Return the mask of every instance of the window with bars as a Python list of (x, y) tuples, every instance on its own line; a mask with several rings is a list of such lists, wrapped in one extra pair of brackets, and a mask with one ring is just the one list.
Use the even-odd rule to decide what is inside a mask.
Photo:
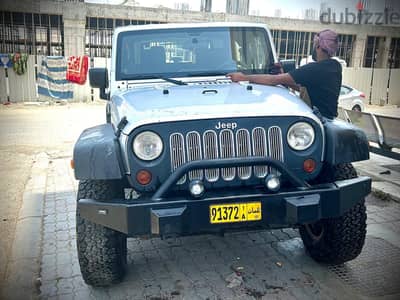
[(308, 32), (286, 31), (278, 30), (271, 30), (278, 57), (282, 59), (295, 59), (298, 64), (301, 59), (311, 55), (312, 49), (312, 40), (314, 36), (314, 33)]
[(14, 53), (18, 52), (30, 54), (53, 55), (64, 55), (63, 34), (63, 23), (61, 15), (40, 14), (0, 11), (0, 53)]
[(377, 57), (376, 56), (378, 52), (380, 37), (374, 36), (368, 36), (364, 58), (364, 67), (371, 68), (376, 62)]
[(116, 19), (108, 18), (86, 17), (86, 22), (85, 47), (86, 54), (92, 57), (111, 57), (112, 37), (114, 29), (121, 26), (134, 25), (156, 24), (163, 23), (158, 21), (136, 20)]
[(349, 66), (350, 66), (352, 61), (353, 47), (356, 37), (355, 35), (348, 35), (340, 34), (338, 35), (339, 45), (338, 50), (336, 54), (336, 56), (346, 61), (348, 67)]
[(391, 43), (389, 55), (389, 58), (388, 67), (395, 68), (400, 68), (400, 38), (392, 38)]
[[(300, 63), (301, 59), (306, 58), (312, 54), (313, 44), (313, 40), (316, 33), (312, 32), (286, 31), (278, 30), (270, 30), (273, 37), (276, 48), (277, 54), (280, 59), (295, 59), (297, 63)], [(337, 56), (343, 59), (350, 65), (355, 39), (355, 35), (338, 35), (339, 43), (339, 48), (337, 54)]]

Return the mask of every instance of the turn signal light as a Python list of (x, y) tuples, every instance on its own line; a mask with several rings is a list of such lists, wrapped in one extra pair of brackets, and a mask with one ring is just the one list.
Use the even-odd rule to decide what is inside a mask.
[(73, 170), (75, 167), (74, 160), (71, 160), (70, 162), (70, 166)]
[(142, 185), (146, 185), (150, 183), (152, 179), (152, 175), (149, 171), (145, 170), (141, 170), (137, 172), (136, 177), (137, 182)]
[(312, 159), (308, 159), (304, 161), (303, 166), (304, 171), (308, 173), (312, 173), (316, 168), (316, 162)]

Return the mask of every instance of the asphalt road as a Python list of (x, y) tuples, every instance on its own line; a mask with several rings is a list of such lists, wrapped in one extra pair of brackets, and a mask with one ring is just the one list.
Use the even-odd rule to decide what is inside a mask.
[[(69, 167), (73, 144), (84, 128), (103, 122), (104, 118), (104, 104), (86, 105), (82, 104), (46, 107), (1, 107), (0, 112), (0, 176), (0, 204), (1, 218), (9, 220), (0, 222), (0, 231), (8, 233), (1, 238), (0, 272), (4, 299), (20, 299), (27, 296), (47, 299), (268, 299), (400, 299), (400, 241), (398, 227), (400, 220), (400, 204), (390, 201), (383, 201), (371, 195), (367, 198), (368, 218), (368, 236), (363, 252), (356, 260), (340, 266), (329, 266), (316, 264), (306, 253), (297, 231), (292, 229), (227, 234), (223, 237), (207, 235), (166, 240), (156, 239), (128, 239), (128, 273), (124, 283), (105, 289), (93, 288), (86, 285), (82, 280), (77, 259), (75, 239), (75, 198), (77, 184)], [(28, 274), (24, 260), (19, 261), (14, 252), (33, 252), (28, 249), (19, 250), (11, 248), (16, 225), (24, 221), (17, 217), (22, 199), (30, 198), (27, 191), (37, 191), (43, 202), (36, 242), (40, 249), (36, 257), (31, 257), (38, 263), (31, 276), (22, 276)], [(8, 209), (10, 201), (17, 203)], [(30, 289), (33, 281), (35, 288)]]

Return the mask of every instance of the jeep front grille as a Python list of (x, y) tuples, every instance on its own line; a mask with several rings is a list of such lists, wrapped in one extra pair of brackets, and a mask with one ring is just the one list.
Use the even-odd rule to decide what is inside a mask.
[[(176, 133), (170, 136), (170, 144), (171, 162), (171, 166), (173, 170), (174, 170), (185, 163), (186, 161), (185, 150), (185, 146), (184, 139), (183, 135), (179, 133)], [(186, 175), (179, 180), (178, 184), (183, 184), (186, 180)]]
[[(204, 155), (204, 159), (218, 159), (219, 157), (218, 144), (216, 131), (208, 130), (203, 135), (203, 143)], [(206, 169), (205, 172), (205, 176), (206, 180), (210, 182), (214, 182), (218, 180), (219, 176), (219, 169)]]
[[(273, 126), (275, 127), (270, 127), (268, 130), (268, 149), (270, 150), (269, 155), (273, 158), (280, 161), (283, 161), (283, 153), (282, 149), (283, 147), (281, 130), (279, 127)], [(270, 168), (270, 172), (275, 174), (278, 173), (274, 168)]]
[[(267, 131), (261, 127), (253, 128), (251, 132), (246, 129), (238, 129), (235, 134), (233, 130), (229, 129), (224, 129), (219, 132), (212, 130), (208, 130), (201, 134), (195, 130), (187, 133), (185, 138), (181, 133), (174, 133), (170, 135), (171, 171), (173, 171), (186, 162), (204, 159), (210, 159), (257, 156), (267, 156), (284, 162), (282, 136), (282, 131), (278, 126), (272, 126)], [(226, 181), (230, 181), (234, 180), (236, 176), (242, 180), (247, 180), (253, 175), (259, 178), (263, 178), (270, 172), (277, 172), (272, 168), (268, 169), (266, 166), (256, 166), (254, 167), (245, 167), (214, 169), (198, 170), (189, 172), (188, 176), (189, 180), (205, 178), (208, 182), (216, 182), (220, 177)], [(179, 180), (178, 184), (182, 184), (186, 182), (186, 175)]]
[[(237, 157), (247, 157), (251, 156), (251, 152), (250, 135), (248, 130), (246, 129), (239, 129), (236, 133), (236, 152)], [(251, 176), (251, 168), (250, 166), (248, 167), (239, 167), (238, 170), (238, 174), (239, 178), (244, 179), (249, 179)]]
[[(261, 127), (257, 127), (252, 130), (252, 140), (253, 150), (254, 156), (258, 156), (262, 157), (268, 155), (268, 150), (267, 145), (266, 134), (265, 129)], [(254, 169), (254, 175), (258, 177), (258, 178), (262, 178), (266, 176), (268, 172), (268, 168), (265, 166), (255, 166)]]
[[(220, 150), (221, 158), (231, 158), (235, 157), (235, 147), (234, 142), (235, 144), (233, 131), (228, 129), (225, 129), (220, 132), (219, 136), (220, 142)], [(229, 181), (233, 180), (235, 177), (235, 168), (222, 168), (221, 171), (221, 175), (224, 180)]]
[[(186, 137), (187, 145), (187, 155), (188, 161), (202, 160), (202, 154), (201, 145), (200, 134), (197, 132), (193, 131), (188, 133)], [(203, 171), (201, 170), (196, 170), (189, 172), (189, 180), (198, 179), (202, 179), (203, 175)]]

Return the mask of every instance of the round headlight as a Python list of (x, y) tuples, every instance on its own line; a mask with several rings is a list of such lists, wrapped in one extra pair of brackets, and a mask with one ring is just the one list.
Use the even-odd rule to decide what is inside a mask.
[(149, 131), (145, 131), (137, 135), (134, 140), (133, 145), (133, 150), (137, 157), (143, 160), (148, 161), (153, 160), (157, 158), (161, 155), (163, 148), (163, 144), (161, 139), (158, 135), (154, 133)]
[(288, 143), (291, 148), (298, 151), (305, 150), (310, 147), (313, 143), (314, 142), (315, 134), (313, 127), (309, 124), (304, 122), (298, 122), (291, 126), (288, 132), (287, 137)]

